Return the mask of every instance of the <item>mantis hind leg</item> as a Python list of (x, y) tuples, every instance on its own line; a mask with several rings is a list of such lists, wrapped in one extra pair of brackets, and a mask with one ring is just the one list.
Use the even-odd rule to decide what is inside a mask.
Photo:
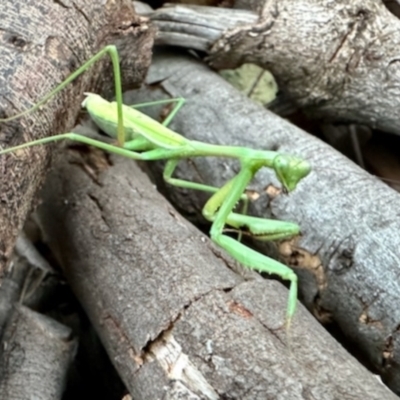
[[(141, 153), (129, 150), (126, 148), (107, 143), (103, 141), (72, 132), (69, 132), (40, 139), (5, 149), (4, 150), (0, 149), (0, 155), (10, 153), (30, 147), (38, 145), (42, 145), (53, 142), (64, 140), (70, 140), (92, 146), (111, 153), (123, 156), (130, 159), (146, 161), (151, 161), (169, 158), (177, 158), (182, 150), (180, 148), (174, 149), (152, 148)], [(146, 144), (145, 142), (139, 141), (135, 143), (136, 139), (131, 142), (139, 147)]]
[(175, 107), (172, 110), (165, 119), (162, 123), (162, 125), (167, 126), (168, 126), (182, 106), (183, 106), (185, 102), (185, 98), (172, 98), (168, 99), (154, 101), (136, 104), (129, 106), (136, 109), (141, 108), (153, 106), (163, 104), (167, 104), (176, 103)]

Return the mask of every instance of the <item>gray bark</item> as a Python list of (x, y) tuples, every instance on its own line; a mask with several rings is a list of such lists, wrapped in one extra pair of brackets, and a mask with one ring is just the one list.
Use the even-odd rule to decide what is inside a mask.
[(253, 10), (240, 10), (195, 6), (167, 6), (155, 11), (151, 18), (161, 31), (156, 39), (159, 43), (203, 50), (209, 53), (208, 61), (215, 69), (234, 68), (246, 62), (253, 62), (271, 71), (277, 80), (280, 88), (300, 107), (312, 117), (329, 121), (356, 122), (400, 135), (400, 87), (398, 80), (400, 66), (398, 51), (400, 40), (400, 23), (397, 17), (390, 13), (382, 2), (374, 0), (339, 1), (307, 0), (259, 0), (239, 3)]
[[(153, 31), (149, 27), (146, 19), (135, 14), (130, 1), (124, 0), (102, 2), (72, 1), (49, 1), (2, 0), (0, 9), (0, 117), (10, 117), (30, 107), (107, 44), (115, 43), (120, 51), (124, 81), (127, 87), (140, 84), (150, 62)], [(34, 208), (36, 191), (41, 184), (49, 165), (54, 146), (39, 147), (0, 157), (0, 281), (9, 262), (17, 235), (23, 224), (29, 211)], [(21, 119), (0, 125), (0, 147), (6, 147), (58, 133), (68, 132), (74, 125), (80, 110), (80, 101), (84, 92), (97, 91), (107, 95), (112, 93), (113, 83), (109, 60), (103, 60), (76, 81), (40, 110)]]
[(19, 302), (24, 282), (33, 266), (23, 258), (17, 256), (13, 258), (11, 270), (4, 279), (3, 283), (0, 288), (0, 337), (2, 336), (5, 326), (10, 315), (12, 313), (13, 305)]
[[(399, 321), (400, 286), (398, 280), (399, 269), (400, 227), (400, 195), (358, 167), (332, 148), (247, 99), (214, 73), (197, 61), (188, 57), (163, 54), (156, 58), (147, 78), (148, 87), (125, 100), (128, 104), (155, 99), (183, 96), (187, 101), (173, 121), (171, 128), (191, 139), (217, 144), (241, 145), (252, 148), (269, 149), (302, 157), (311, 163), (313, 170), (291, 194), (285, 196), (279, 189), (279, 183), (269, 170), (260, 171), (249, 188), (260, 198), (251, 205), (250, 214), (296, 222), (301, 226), (301, 236), (280, 244), (278, 250), (285, 261), (295, 268), (300, 278), (301, 296), (305, 304), (321, 321), (335, 321), (344, 333), (363, 353), (392, 389), (400, 394)], [(186, 179), (220, 186), (239, 170), (234, 161), (208, 158), (182, 161), (176, 176)], [(199, 215), (208, 195), (191, 191), (165, 187), (174, 203), (189, 216)], [(158, 118), (157, 112), (152, 116)]]
[(76, 342), (71, 339), (71, 330), (65, 326), (49, 318), (32, 311), (25, 307), (15, 304), (13, 313), (6, 327), (2, 340), (2, 350), (0, 356), (0, 398), (10, 400), (28, 399), (49, 400), (61, 399), (64, 390), (67, 371), (76, 350)]
[(278, 282), (266, 281), (248, 271), (241, 276), (231, 270), (241, 270), (228, 256), (212, 245), (208, 239), (184, 220), (156, 191), (154, 187), (133, 162), (95, 155), (83, 159), (77, 154), (69, 153), (51, 174), (43, 194), (43, 203), (39, 209), (40, 220), (48, 242), (64, 269), (69, 282), (88, 314), (116, 367), (134, 399), (179, 398), (204, 399), (234, 398), (263, 399), (338, 399), (397, 399), (394, 395), (357, 362), (300, 306), (291, 333), (291, 349), (285, 344), (287, 340), (283, 326), (288, 291)]

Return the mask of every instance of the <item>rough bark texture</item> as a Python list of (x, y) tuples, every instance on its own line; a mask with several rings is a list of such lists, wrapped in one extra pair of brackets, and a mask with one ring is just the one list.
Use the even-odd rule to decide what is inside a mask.
[(260, 0), (239, 3), (255, 10), (252, 14), (245, 10), (241, 16), (237, 10), (203, 7), (186, 7), (182, 6), (166, 7), (156, 11), (152, 17), (161, 32), (157, 39), (162, 43), (200, 49), (209, 52), (209, 63), (216, 68), (232, 68), (247, 62), (253, 62), (270, 70), (278, 81), (280, 88), (311, 116), (332, 121), (353, 121), (400, 135), (400, 86), (398, 80), (400, 69), (398, 50), (400, 39), (400, 20), (388, 11), (383, 2), (374, 0), (336, 1), (310, 0)]
[(61, 399), (64, 390), (67, 372), (75, 352), (77, 343), (71, 339), (71, 329), (49, 318), (32, 311), (25, 307), (15, 304), (13, 313), (8, 323), (2, 338), (2, 351), (0, 359), (0, 398), (9, 400), (30, 399), (50, 400)]
[[(39, 211), (42, 226), (49, 244), (62, 264), (70, 284), (89, 315), (111, 358), (135, 400), (163, 398), (218, 399), (222, 398), (253, 399), (337, 399), (340, 392), (340, 399), (397, 399), (394, 395), (357, 362), (300, 306), (291, 334), (292, 348), (288, 349), (283, 325), (288, 292), (280, 283), (263, 280), (255, 274), (247, 272), (247, 279), (229, 269), (239, 267), (178, 214), (156, 191), (154, 187), (133, 162), (111, 158), (112, 167), (107, 166), (102, 158), (94, 158), (95, 164), (77, 163), (77, 154), (68, 161), (64, 158), (57, 169), (50, 174)], [(87, 173), (99, 168), (100, 174)]]
[[(301, 228), (302, 236), (279, 246), (280, 254), (294, 267), (300, 276), (302, 297), (306, 305), (322, 320), (333, 320), (361, 350), (391, 388), (400, 394), (400, 338), (398, 329), (400, 318), (399, 302), (400, 296), (398, 250), (400, 246), (400, 195), (361, 169), (330, 147), (247, 99), (217, 75), (193, 59), (165, 54), (155, 58), (147, 79), (152, 86), (127, 99), (128, 104), (147, 100), (183, 96), (186, 100), (185, 105), (176, 116), (171, 127), (189, 138), (211, 143), (247, 146), (251, 148), (270, 149), (303, 157), (311, 163), (313, 170), (289, 196), (282, 194), (276, 179), (269, 170), (260, 171), (250, 188), (258, 200), (253, 203), (250, 214), (297, 222)], [(186, 179), (220, 186), (239, 169), (234, 161), (208, 158), (182, 161), (176, 176)], [(197, 192), (166, 187), (173, 201), (188, 215), (199, 215), (208, 195)], [(161, 81), (159, 91), (153, 86)]]
[(19, 257), (13, 258), (11, 271), (6, 276), (0, 288), (0, 337), (2, 337), (7, 321), (12, 313), (13, 307), (20, 299), (21, 294), (24, 282), (29, 273), (29, 271), (33, 267), (26, 260)]
[[(2, 0), (0, 11), (0, 117), (10, 117), (26, 109), (39, 100), (66, 77), (107, 44), (114, 43), (120, 48), (124, 83), (128, 87), (138, 85), (142, 80), (150, 61), (152, 41), (152, 32), (144, 18), (136, 16), (129, 0), (109, 0), (101, 2), (75, 1), (28, 1)], [(9, 260), (17, 234), (25, 220), (28, 211), (32, 209), (36, 191), (43, 179), (54, 146), (39, 147), (0, 157), (0, 279)], [(112, 94), (113, 82), (109, 60), (103, 60), (58, 95), (39, 111), (21, 119), (0, 125), (0, 146), (5, 147), (57, 133), (67, 132), (73, 127), (80, 110), (80, 101), (84, 92), (96, 91), (108, 95)]]

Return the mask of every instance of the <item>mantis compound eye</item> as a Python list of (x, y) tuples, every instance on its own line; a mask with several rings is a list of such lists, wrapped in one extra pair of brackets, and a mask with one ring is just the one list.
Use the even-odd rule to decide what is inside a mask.
[(306, 161), (297, 157), (292, 156), (283, 154), (280, 154), (275, 157), (273, 164), (274, 169), (278, 178), (282, 184), (285, 189), (290, 192), (295, 189), (299, 181), (309, 174), (311, 170), (310, 164)]

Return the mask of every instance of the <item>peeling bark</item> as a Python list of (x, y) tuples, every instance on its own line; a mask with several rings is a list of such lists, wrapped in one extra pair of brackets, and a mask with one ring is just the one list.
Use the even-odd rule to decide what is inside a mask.
[(259, 0), (238, 3), (252, 10), (236, 10), (196, 6), (167, 6), (155, 11), (151, 18), (160, 29), (157, 40), (161, 43), (198, 49), (209, 52), (208, 62), (215, 68), (234, 68), (246, 62), (253, 62), (271, 71), (278, 82), (280, 88), (300, 107), (312, 117), (329, 121), (355, 122), (400, 135), (400, 86), (398, 80), (400, 69), (398, 51), (400, 40), (400, 23), (397, 17), (390, 13), (382, 2), (373, 0), (340, 1), (304, 0), (297, 1), (285, 0)]
[[(302, 236), (279, 245), (280, 254), (299, 274), (302, 299), (312, 312), (323, 321), (332, 320), (338, 324), (346, 336), (359, 348), (390, 387), (400, 394), (399, 324), (400, 318), (399, 302), (400, 297), (398, 248), (400, 248), (400, 195), (358, 167), (332, 148), (249, 100), (195, 59), (163, 53), (156, 57), (147, 77), (148, 89), (134, 92), (126, 100), (126, 104), (183, 96), (187, 101), (171, 123), (172, 129), (191, 139), (217, 144), (237, 145), (263, 149), (272, 149), (304, 158), (311, 163), (313, 170), (291, 194), (284, 195), (275, 176), (268, 170), (260, 171), (249, 188), (258, 200), (251, 203), (250, 214), (258, 216), (296, 222), (300, 225)], [(238, 165), (234, 161), (209, 157), (182, 161), (176, 175), (182, 179), (221, 186), (238, 171)], [(178, 189), (169, 186), (163, 188), (185, 214), (198, 219), (208, 195), (194, 191)], [(159, 119), (159, 110), (153, 110), (152, 116)], [(276, 249), (269, 249), (271, 255), (277, 256)]]
[(308, 399), (312, 396), (321, 400), (336, 399), (339, 392), (341, 399), (397, 399), (394, 395), (357, 362), (300, 306), (291, 333), (291, 349), (287, 347), (283, 325), (288, 292), (280, 283), (264, 280), (254, 273), (244, 272), (245, 278), (233, 272), (240, 267), (188, 223), (158, 194), (150, 182), (133, 162), (112, 157), (110, 166), (97, 156), (91, 158), (96, 163), (78, 162), (80, 155), (70, 153), (68, 161), (65, 157), (51, 174), (43, 195), (44, 201), (38, 211), (47, 240), (64, 269), (71, 286), (87, 312), (117, 369), (134, 399), (176, 398), (186, 396), (195, 399), (243, 398)]
[[(128, 0), (109, 0), (105, 2), (69, 1), (25, 1), (3, 0), (0, 9), (0, 117), (10, 117), (30, 107), (107, 44), (116, 43), (120, 52), (125, 87), (132, 87), (141, 83), (150, 61), (153, 31), (149, 27), (145, 18), (137, 16)], [(9, 261), (16, 237), (24, 222), (27, 214), (34, 206), (35, 193), (42, 182), (49, 165), (54, 146), (43, 146), (0, 157), (0, 279)], [(74, 126), (80, 110), (80, 101), (84, 92), (96, 91), (109, 96), (113, 93), (113, 82), (109, 60), (104, 59), (38, 111), (18, 120), (0, 124), (0, 147), (6, 147), (58, 133), (66, 132)]]

